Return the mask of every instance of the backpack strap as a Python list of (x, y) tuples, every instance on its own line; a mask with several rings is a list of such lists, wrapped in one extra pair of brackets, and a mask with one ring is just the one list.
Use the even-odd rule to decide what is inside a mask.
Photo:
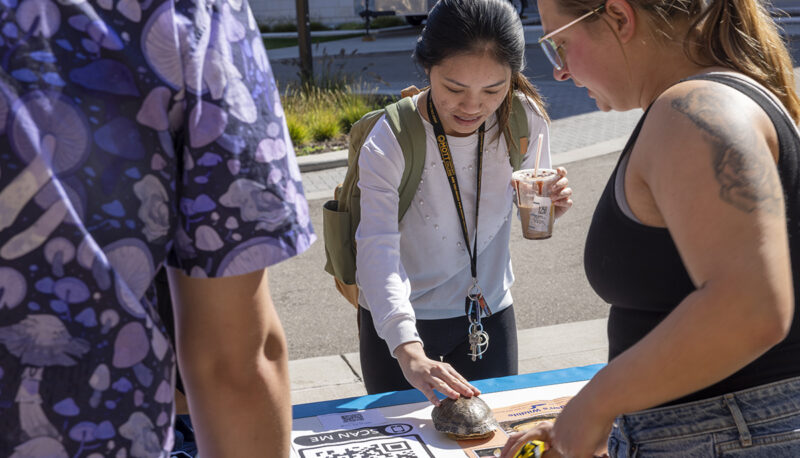
[(386, 118), (391, 127), (404, 155), (405, 165), (399, 188), (398, 221), (402, 220), (412, 201), (420, 182), (426, 155), (426, 138), (424, 126), (418, 113), (415, 101), (410, 97), (406, 97), (393, 104), (388, 105), (385, 109)]
[(528, 143), (530, 135), (528, 119), (525, 108), (522, 101), (515, 93), (512, 97), (512, 105), (509, 117), (509, 126), (511, 134), (511, 141), (509, 145), (509, 161), (514, 171), (520, 170), (524, 156), (527, 151)]

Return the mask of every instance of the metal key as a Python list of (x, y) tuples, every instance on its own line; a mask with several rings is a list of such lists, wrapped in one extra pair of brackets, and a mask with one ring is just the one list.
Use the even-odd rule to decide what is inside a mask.
[(478, 347), (480, 340), (479, 334), (475, 333), (470, 333), (468, 339), (470, 347), (470, 353), (472, 362), (476, 361), (478, 354)]
[(471, 323), (469, 330), (468, 340), (470, 347), (470, 354), (472, 361), (476, 361), (478, 358), (482, 359), (482, 354), (484, 354), (488, 348), (489, 338), (488, 334), (483, 329), (482, 325), (479, 323)]

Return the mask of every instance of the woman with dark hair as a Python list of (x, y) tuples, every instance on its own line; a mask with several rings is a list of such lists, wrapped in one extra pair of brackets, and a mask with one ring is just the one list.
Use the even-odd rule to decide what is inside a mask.
[[(360, 357), (368, 393), (419, 388), (433, 404), (439, 404), (434, 389), (452, 398), (480, 393), (467, 380), (509, 375), (517, 373), (516, 327), (509, 288), (513, 282), (509, 250), (513, 198), (509, 157), (509, 118), (515, 97), (522, 99), (531, 139), (542, 136), (540, 167), (550, 167), (547, 119), (540, 96), (521, 72), (524, 66), (524, 38), (520, 20), (508, 2), (501, 0), (440, 0), (432, 9), (413, 55), (430, 80), (430, 87), (412, 99), (426, 132), (426, 153), (422, 179), (415, 198), (402, 220), (398, 222), (398, 188), (405, 166), (403, 153), (386, 119), (379, 120), (365, 142), (360, 155), (361, 222), (356, 233), (360, 323)], [(551, 191), (557, 217), (572, 205), (565, 170), (561, 169)], [(530, 141), (521, 168), (534, 168), (537, 141)], [(470, 314), (464, 299), (469, 293), (475, 307)], [(454, 171), (454, 180), (449, 182), (446, 170)]]
[(775, 24), (760, 0), (550, 0), (538, 0), (545, 35), (539, 40), (555, 68), (554, 77), (584, 87), (602, 110), (646, 109), (598, 203), (585, 245), (585, 269), (593, 289), (611, 305), (608, 327), (610, 361), (567, 405), (551, 429), (544, 428), (511, 438), (502, 456), (509, 457), (527, 440), (540, 436), (568, 457), (587, 457), (607, 446), (610, 456), (726, 456), (800, 457), (800, 320), (793, 318), (800, 304), (800, 156), (800, 100), (795, 92), (792, 62)]

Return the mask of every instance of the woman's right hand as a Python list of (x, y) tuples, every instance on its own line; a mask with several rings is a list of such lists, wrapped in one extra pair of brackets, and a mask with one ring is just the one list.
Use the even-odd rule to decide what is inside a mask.
[[(550, 449), (549, 445), (551, 433), (553, 426), (552, 422), (543, 422), (538, 424), (534, 427), (524, 432), (516, 432), (510, 435), (502, 450), (500, 458), (510, 458), (515, 457), (518, 452), (528, 441), (537, 440), (544, 442), (548, 445), (548, 450), (554, 452), (558, 456), (554, 449)], [(552, 453), (546, 456), (554, 456)]]
[(448, 363), (432, 360), (425, 355), (421, 342), (415, 341), (405, 343), (398, 346), (394, 353), (399, 363), (406, 380), (414, 387), (420, 390), (432, 404), (438, 406), (440, 402), (433, 390), (437, 390), (448, 397), (456, 399), (460, 396), (469, 397), (480, 395), (480, 391), (473, 386)]

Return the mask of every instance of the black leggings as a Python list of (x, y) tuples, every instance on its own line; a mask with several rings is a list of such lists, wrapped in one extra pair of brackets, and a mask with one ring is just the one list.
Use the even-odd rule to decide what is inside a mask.
[[(469, 322), (466, 316), (447, 319), (429, 320), (416, 320), (416, 327), (424, 346), (425, 353), (431, 359), (447, 362), (469, 381), (481, 379), (513, 375), (518, 374), (518, 348), (515, 317), (512, 305), (490, 316), (482, 319), (483, 328), (489, 335), (490, 339), (488, 348), (482, 359), (471, 360), (467, 338)], [(370, 312), (359, 306), (360, 330), (360, 362), (367, 392), (371, 394), (409, 389), (413, 388), (406, 380), (398, 362), (390, 353), (386, 342), (377, 335)]]

